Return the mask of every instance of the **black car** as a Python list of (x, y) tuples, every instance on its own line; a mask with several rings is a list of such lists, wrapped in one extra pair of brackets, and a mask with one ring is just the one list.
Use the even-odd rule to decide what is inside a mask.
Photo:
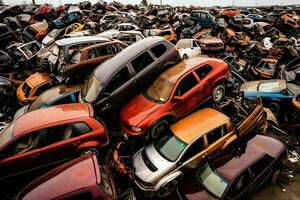
[(159, 37), (149, 37), (139, 41), (128, 47), (109, 60), (98, 66), (92, 75), (82, 88), (79, 98), (79, 102), (87, 102), (92, 104), (97, 107), (97, 111), (100, 113), (109, 109), (125, 104), (128, 100), (141, 91), (146, 87), (163, 71), (181, 61), (178, 49), (172, 44), (163, 38)]

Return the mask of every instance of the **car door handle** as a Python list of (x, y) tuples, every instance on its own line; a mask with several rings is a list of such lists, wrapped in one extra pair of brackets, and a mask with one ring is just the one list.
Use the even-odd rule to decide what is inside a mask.
[(29, 157), (34, 158), (35, 158), (39, 156), (40, 154), (41, 153), (38, 153), (34, 154)]
[(204, 153), (202, 156), (202, 158), (205, 158), (207, 155), (207, 153)]
[(80, 142), (81, 141), (77, 141), (70, 143), (75, 146), (79, 144)]

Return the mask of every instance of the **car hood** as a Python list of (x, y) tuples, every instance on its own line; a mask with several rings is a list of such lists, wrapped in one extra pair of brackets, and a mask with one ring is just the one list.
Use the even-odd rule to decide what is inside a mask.
[(127, 124), (133, 126), (138, 126), (144, 119), (148, 117), (162, 107), (162, 104), (159, 104), (155, 102), (151, 101), (142, 95), (139, 95), (135, 97), (122, 109), (121, 114), (122, 120)]
[[(135, 175), (140, 179), (146, 182), (151, 183), (154, 185), (163, 177), (171, 171), (176, 167), (176, 163), (168, 161), (159, 154), (152, 143), (144, 148), (137, 152), (133, 159), (133, 166), (135, 170)], [(147, 166), (145, 162), (145, 161), (149, 162), (149, 160), (152, 164), (156, 169), (157, 170), (150, 170)]]

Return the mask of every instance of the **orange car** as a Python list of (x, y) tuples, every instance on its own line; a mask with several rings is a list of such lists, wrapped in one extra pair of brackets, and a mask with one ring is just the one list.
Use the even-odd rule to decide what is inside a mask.
[(232, 17), (236, 15), (240, 14), (240, 10), (235, 8), (228, 8), (221, 10), (219, 14), (219, 16), (223, 16)]
[(159, 36), (164, 38), (168, 41), (174, 44), (178, 43), (177, 42), (177, 35), (172, 28), (167, 28), (169, 29), (162, 29), (164, 30), (158, 29), (151, 29), (150, 31), (150, 35), (153, 36)]
[(46, 72), (42, 73), (37, 72), (27, 78), (17, 89), (16, 93), (18, 100), (22, 105), (26, 105), (32, 102), (42, 93), (48, 89), (54, 86), (55, 77)]
[[(212, 155), (223, 153), (224, 149), (255, 129), (260, 127), (265, 121), (265, 113), (261, 101), (256, 101), (240, 103), (234, 100), (228, 100), (219, 107), (220, 111), (210, 108), (203, 109), (192, 114), (172, 125), (170, 127), (164, 137), (155, 140), (137, 152), (133, 158), (133, 167), (135, 170), (135, 183), (142, 191), (153, 192), (158, 192), (158, 196), (163, 197), (170, 195), (175, 189), (177, 184), (186, 172), (200, 166), (202, 160)], [(252, 108), (244, 109), (251, 105)], [(238, 112), (238, 107), (241, 113)]]

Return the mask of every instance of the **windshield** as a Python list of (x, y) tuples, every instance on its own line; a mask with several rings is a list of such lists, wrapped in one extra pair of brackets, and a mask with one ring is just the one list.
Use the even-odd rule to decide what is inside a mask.
[(258, 91), (263, 92), (275, 92), (280, 90), (280, 85), (278, 81), (274, 81), (276, 82), (261, 82), (258, 86)]
[(213, 171), (212, 170), (208, 163), (207, 163), (201, 167), (199, 171), (197, 171), (196, 176), (196, 177), (208, 191), (210, 193), (220, 198), (221, 198), (227, 187), (228, 187), (229, 181), (225, 179)]
[(83, 100), (90, 103), (94, 103), (97, 99), (103, 87), (103, 83), (99, 80), (97, 79), (95, 75), (92, 75), (89, 79), (85, 84), (82, 90), (81, 96)]
[(13, 131), (14, 123), (10, 123), (7, 127), (0, 132), (0, 148), (1, 148), (6, 144), (12, 139), (13, 139)]
[(175, 83), (169, 81), (160, 76), (154, 82), (146, 91), (144, 96), (149, 99), (161, 102), (166, 102), (169, 98), (172, 92), (175, 85)]
[(179, 157), (185, 148), (186, 148), (187, 144), (174, 135), (167, 135), (162, 138), (154, 141), (154, 146), (155, 148), (161, 156), (170, 161), (173, 162)]

